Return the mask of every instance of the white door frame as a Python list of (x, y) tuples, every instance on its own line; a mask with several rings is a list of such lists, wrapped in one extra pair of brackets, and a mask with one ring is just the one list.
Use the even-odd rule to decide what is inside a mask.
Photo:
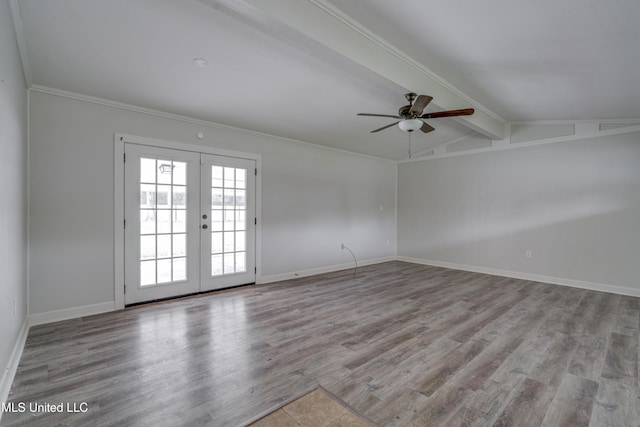
[(261, 282), (261, 239), (262, 175), (262, 155), (228, 150), (208, 146), (184, 143), (130, 135), (115, 132), (114, 137), (114, 306), (115, 310), (123, 309), (125, 305), (124, 290), (125, 281), (124, 266), (125, 261), (124, 222), (125, 218), (124, 209), (124, 163), (125, 143), (130, 143), (155, 147), (172, 149), (230, 157), (248, 159), (256, 161), (257, 172), (255, 179), (255, 214), (258, 219), (255, 231), (255, 251), (256, 283)]

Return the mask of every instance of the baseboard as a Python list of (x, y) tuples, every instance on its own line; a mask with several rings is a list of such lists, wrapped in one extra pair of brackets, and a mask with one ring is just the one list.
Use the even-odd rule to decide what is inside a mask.
[(617, 294), (635, 297), (640, 297), (640, 289), (626, 287), (585, 281), (534, 274), (498, 269), (488, 267), (474, 266), (434, 260), (398, 256), (395, 260), (419, 264), (453, 269), (519, 279), (539, 282), (571, 287)]
[[(115, 310), (115, 301), (84, 306), (28, 315), (29, 327), (44, 324), (113, 311)], [(325, 273), (354, 268), (354, 262), (328, 266), (274, 275), (262, 276), (255, 283), (262, 284)], [(363, 260), (358, 262), (358, 267), (396, 260), (394, 256), (389, 257)]]
[[(256, 284), (263, 284), (286, 280), (333, 272), (343, 270), (355, 268), (354, 262), (333, 265), (285, 273), (280, 274), (268, 275), (260, 277)], [(361, 267), (396, 260), (395, 256), (388, 257), (369, 259), (358, 261), (358, 267)]]
[(114, 301), (71, 308), (41, 313), (31, 314), (28, 317), (28, 321), (29, 327), (44, 324), (92, 315), (99, 314), (111, 311), (114, 311)]
[[(9, 361), (0, 381), (0, 403), (8, 402), (7, 400), (19, 363), (27, 338), (29, 327), (28, 319), (26, 317), (14, 346)], [(3, 413), (0, 409), (0, 421)]]

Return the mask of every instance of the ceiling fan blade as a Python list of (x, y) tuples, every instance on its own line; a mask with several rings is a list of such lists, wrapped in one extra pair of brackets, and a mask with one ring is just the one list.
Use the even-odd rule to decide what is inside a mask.
[(390, 115), (375, 114), (365, 113), (359, 113), (356, 115), (361, 116), (380, 117), (394, 118), (398, 119), (402, 118), (400, 116)]
[(428, 124), (423, 122), (423, 124), (420, 129), (423, 133), (427, 133), (435, 130), (433, 127)]
[(371, 133), (375, 133), (383, 130), (393, 126), (399, 123), (399, 121), (398, 121), (380, 128), (369, 132)]
[(418, 115), (422, 114), (423, 111), (426, 106), (431, 102), (432, 98), (431, 96), (421, 95), (419, 95), (416, 99), (409, 111), (409, 114), (413, 114)]
[(474, 108), (468, 108), (466, 109), (452, 110), (436, 112), (424, 114), (419, 117), (423, 119), (428, 119), (446, 117), (450, 117), (470, 115), (474, 113)]

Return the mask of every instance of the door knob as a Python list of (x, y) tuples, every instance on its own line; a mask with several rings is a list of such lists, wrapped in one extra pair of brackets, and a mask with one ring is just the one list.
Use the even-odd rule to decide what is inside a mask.
[(207, 224), (203, 224), (202, 227), (203, 229), (207, 229), (208, 228)]

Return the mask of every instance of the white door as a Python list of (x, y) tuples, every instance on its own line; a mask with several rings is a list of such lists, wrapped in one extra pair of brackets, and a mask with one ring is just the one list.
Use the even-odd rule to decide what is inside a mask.
[(202, 173), (201, 250), (201, 290), (204, 291), (255, 282), (255, 161), (202, 154)]
[(199, 153), (131, 144), (125, 144), (125, 269), (125, 305), (255, 282), (255, 161), (207, 155)]

